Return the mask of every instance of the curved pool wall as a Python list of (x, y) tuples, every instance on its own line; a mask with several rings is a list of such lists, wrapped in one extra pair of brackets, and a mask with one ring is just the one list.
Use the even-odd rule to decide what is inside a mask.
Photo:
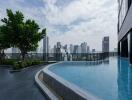
[(69, 82), (74, 84), (76, 85), (85, 91), (85, 92), (93, 94), (98, 97), (104, 100), (132, 100), (132, 65), (129, 64), (128, 60), (124, 58), (110, 57), (108, 61), (92, 62), (85, 62), (87, 61), (80, 62), (82, 61), (76, 62), (65, 62), (49, 67), (49, 70), (55, 74), (61, 77)]
[[(60, 96), (65, 100), (98, 100), (100, 99), (90, 93), (83, 91), (82, 89), (66, 80), (65, 80), (51, 71), (50, 69), (49, 71), (50, 67), (52, 67), (58, 64), (64, 63), (65, 62), (61, 62), (59, 63), (53, 64), (48, 66), (42, 70), (43, 74), (43, 81), (51, 87), (49, 88), (51, 88)], [(73, 60), (72, 62), (74, 62)]]

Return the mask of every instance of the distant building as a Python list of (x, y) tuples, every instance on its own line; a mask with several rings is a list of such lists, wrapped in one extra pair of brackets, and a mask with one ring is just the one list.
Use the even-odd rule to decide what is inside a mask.
[(109, 37), (107, 36), (103, 38), (102, 43), (102, 52), (109, 52)]
[(62, 59), (62, 52), (61, 51), (62, 47), (61, 42), (57, 42), (56, 49), (56, 55), (55, 53), (56, 59), (57, 61), (61, 61)]
[(117, 48), (114, 48), (114, 52), (117, 52)]
[(97, 51), (94, 49), (92, 49), (92, 53), (95, 53)]
[(81, 53), (87, 53), (87, 43), (85, 42), (83, 43), (81, 43)]
[(68, 52), (67, 44), (63, 46), (64, 52)]
[(81, 54), (82, 53), (81, 50), (81, 45), (79, 45), (78, 48), (78, 53)]
[(88, 45), (87, 47), (87, 53), (91, 52), (90, 51), (90, 47)]
[(54, 53), (56, 53), (56, 47), (57, 49), (56, 45), (54, 45), (53, 52)]
[(73, 53), (74, 47), (71, 43), (70, 46), (70, 53)]
[(44, 36), (43, 41), (43, 59), (47, 61), (48, 59), (49, 47), (49, 40), (48, 36)]
[(12, 52), (13, 54), (18, 53), (20, 53), (20, 50), (17, 48), (12, 48)]
[(61, 50), (61, 42), (57, 42), (57, 48), (60, 48)]
[(47, 56), (52, 56), (54, 52), (54, 48), (49, 48), (49, 55)]
[(14, 58), (15, 59), (19, 57), (19, 54), (17, 54), (22, 52), (17, 48), (11, 48), (12, 50), (12, 58)]
[(38, 53), (43, 53), (43, 46), (41, 46)]
[(79, 46), (78, 45), (74, 45), (73, 53), (78, 53), (79, 52), (79, 48), (78, 50)]
[(61, 53), (61, 49), (62, 45), (61, 47), (61, 42), (57, 42), (56, 49), (56, 53)]

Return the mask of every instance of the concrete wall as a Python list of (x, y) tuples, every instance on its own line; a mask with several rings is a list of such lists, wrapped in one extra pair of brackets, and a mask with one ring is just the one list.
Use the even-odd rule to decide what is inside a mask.
[(43, 73), (44, 77), (43, 78), (45, 83), (46, 81), (46, 85), (47, 84), (59, 95), (65, 100), (86, 100), (86, 98), (84, 98), (79, 95), (75, 93), (71, 90), (56, 80), (47, 74), (45, 73)]
[(63, 98), (63, 100), (98, 100), (98, 99), (97, 97), (92, 95), (92, 94), (84, 92), (83, 90), (75, 85), (65, 80), (54, 73), (48, 69), (50, 66), (51, 65), (47, 66), (47, 67), (43, 69), (43, 80), (48, 86), (54, 90), (54, 92), (58, 93), (56, 94)]

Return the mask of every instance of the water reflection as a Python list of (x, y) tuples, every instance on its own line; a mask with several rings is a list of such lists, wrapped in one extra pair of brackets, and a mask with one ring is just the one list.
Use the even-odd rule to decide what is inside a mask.
[(130, 65), (129, 64), (127, 60), (123, 58), (119, 59), (118, 60), (118, 78), (117, 82), (118, 86), (118, 99), (121, 100), (132, 100), (132, 66)]

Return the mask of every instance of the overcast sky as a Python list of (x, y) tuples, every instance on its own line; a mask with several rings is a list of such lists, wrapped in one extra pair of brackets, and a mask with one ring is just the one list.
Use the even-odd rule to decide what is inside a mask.
[(6, 9), (12, 9), (13, 11), (20, 10), (25, 15), (25, 19), (31, 18), (32, 19), (36, 20), (38, 24), (39, 24), (41, 29), (46, 27), (47, 29), (47, 33), (50, 39), (50, 45), (52, 46), (58, 41), (62, 42), (62, 44), (79, 44), (82, 42), (87, 42), (90, 47), (90, 48), (94, 48), (99, 51), (101, 50), (102, 42), (102, 38), (105, 36), (110, 36), (110, 50), (113, 50), (117, 45), (117, 0), (0, 0), (0, 19), (7, 16), (6, 15)]

